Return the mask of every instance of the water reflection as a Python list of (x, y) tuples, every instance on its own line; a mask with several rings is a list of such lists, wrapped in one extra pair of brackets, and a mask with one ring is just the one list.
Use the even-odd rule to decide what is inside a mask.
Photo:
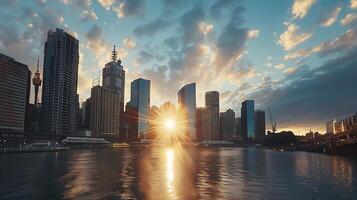
[(0, 199), (353, 199), (357, 194), (357, 160), (348, 158), (301, 152), (277, 152), (263, 149), (249, 148), (194, 148), (159, 147), (151, 148), (97, 149), (52, 153), (0, 155)]

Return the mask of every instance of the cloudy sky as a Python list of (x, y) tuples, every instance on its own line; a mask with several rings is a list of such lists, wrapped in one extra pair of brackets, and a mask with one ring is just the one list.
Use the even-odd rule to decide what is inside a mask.
[[(221, 111), (231, 108), (236, 111), (236, 116), (240, 115), (240, 103), (246, 99), (254, 99), (258, 108), (266, 110), (270, 106), (279, 130), (290, 129), (301, 135), (311, 129), (323, 132), (325, 121), (335, 118), (340, 119), (357, 112), (357, 0), (276, 0), (272, 1), (250, 0), (149, 0), (0, 0), (0, 52), (28, 65), (34, 71), (38, 54), (43, 60), (43, 48), (48, 30), (58, 27), (74, 35), (80, 42), (79, 93), (82, 101), (90, 96), (90, 89), (93, 76), (98, 76), (105, 63), (109, 61), (112, 48), (115, 44), (127, 73), (126, 82), (126, 101), (130, 95), (129, 84), (134, 78), (143, 77), (152, 80), (151, 93), (152, 104), (159, 105), (165, 101), (177, 102), (177, 92), (184, 84), (197, 82), (197, 106), (204, 106), (204, 93), (208, 90), (216, 90), (220, 91)], [(267, 128), (270, 122), (267, 114)]]

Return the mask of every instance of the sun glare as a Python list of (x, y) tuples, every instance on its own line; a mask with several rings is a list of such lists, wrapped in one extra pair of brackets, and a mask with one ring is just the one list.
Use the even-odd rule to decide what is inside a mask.
[(174, 120), (172, 119), (167, 119), (165, 122), (165, 128), (168, 130), (174, 130), (176, 128), (176, 124)]

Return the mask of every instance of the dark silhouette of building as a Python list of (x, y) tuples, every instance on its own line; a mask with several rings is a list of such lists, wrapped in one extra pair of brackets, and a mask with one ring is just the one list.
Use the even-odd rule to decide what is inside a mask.
[(243, 139), (254, 139), (255, 137), (255, 130), (254, 109), (254, 100), (247, 100), (242, 102), (241, 113), (241, 121), (242, 133)]
[(21, 63), (16, 61), (12, 58), (2, 54), (0, 54), (0, 131), (7, 132), (24, 132), (26, 122), (28, 121), (27, 117), (28, 116), (29, 101), (31, 78), (31, 73), (27, 65)]
[(184, 113), (185, 129), (184, 133), (186, 138), (191, 141), (195, 141), (197, 140), (196, 129), (196, 118), (196, 83), (192, 83), (184, 86), (178, 91), (178, 111)]
[(243, 138), (242, 134), (241, 119), (242, 118), (238, 117), (235, 119), (235, 122), (236, 132), (234, 140), (241, 140)]
[(48, 31), (47, 40), (45, 43), (43, 77), (43, 87), (41, 121), (42, 132), (53, 134), (75, 134), (77, 122), (77, 91), (78, 71), (79, 53), (78, 49), (79, 45), (79, 41), (71, 35), (62, 30), (57, 28), (54, 32), (53, 30)]
[(201, 108), (197, 108), (196, 113), (196, 122), (197, 140), (200, 141), (211, 140), (212, 136), (211, 135), (211, 118), (212, 120), (211, 114), (211, 110), (204, 107), (199, 107)]
[(223, 140), (233, 140), (235, 133), (235, 112), (231, 109), (229, 109), (225, 112), (221, 112), (220, 115), (220, 139)]
[(210, 140), (217, 140), (219, 139), (220, 129), (220, 117), (219, 96), (219, 92), (217, 91), (209, 91), (205, 93), (205, 107), (210, 110), (211, 114), (211, 122), (210, 126), (211, 130), (211, 136)]
[(259, 139), (265, 136), (266, 131), (265, 120), (265, 111), (261, 110), (256, 110), (254, 114), (255, 114), (255, 130), (256, 138)]

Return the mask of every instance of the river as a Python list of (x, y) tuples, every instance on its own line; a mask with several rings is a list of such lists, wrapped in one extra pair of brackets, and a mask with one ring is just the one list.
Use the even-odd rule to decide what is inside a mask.
[(60, 152), (30, 153), (6, 154), (0, 155), (0, 199), (144, 199), (319, 199), (323, 200), (332, 199), (357, 199), (357, 159), (353, 158), (303, 152), (279, 152), (261, 148), (242, 148), (164, 147), (153, 147), (149, 148), (121, 148), (72, 150)]

